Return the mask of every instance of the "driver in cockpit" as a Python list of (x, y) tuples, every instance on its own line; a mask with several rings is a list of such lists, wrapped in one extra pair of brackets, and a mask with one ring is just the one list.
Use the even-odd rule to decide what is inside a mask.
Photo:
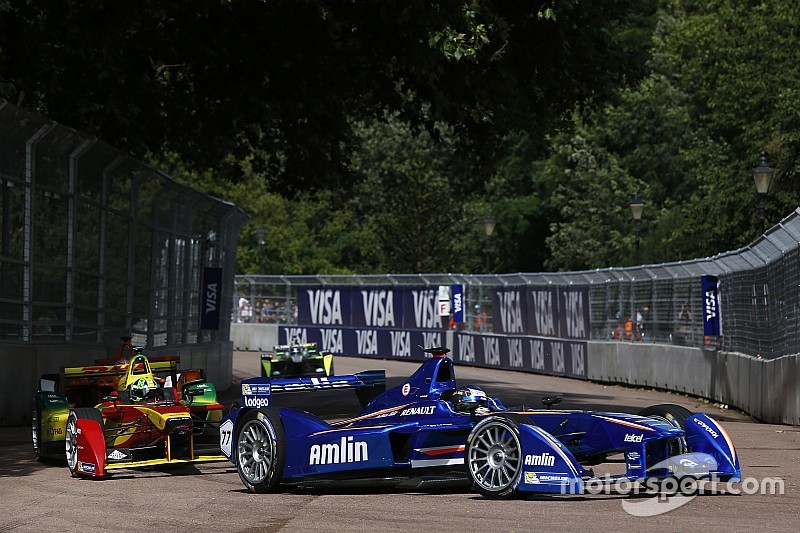
[(150, 399), (156, 399), (163, 394), (154, 379), (150, 377), (141, 377), (131, 384), (128, 389), (130, 401), (135, 402), (141, 402)]
[(472, 385), (468, 385), (460, 388), (452, 394), (451, 401), (456, 412), (468, 414), (474, 413), (480, 415), (488, 415), (493, 409), (493, 403), (483, 390), (478, 387)]

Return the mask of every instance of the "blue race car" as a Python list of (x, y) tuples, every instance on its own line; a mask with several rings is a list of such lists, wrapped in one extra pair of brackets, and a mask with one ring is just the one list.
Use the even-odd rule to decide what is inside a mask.
[[(401, 385), (385, 391), (385, 376), (382, 371), (316, 378), (252, 378), (242, 381), (241, 407), (231, 411), (220, 424), (220, 449), (236, 466), (243, 484), (254, 493), (275, 492), (282, 486), (328, 486), (355, 483), (361, 486), (392, 486), (414, 489), (451, 483), (471, 485), (485, 497), (498, 499), (531, 493), (582, 493), (589, 482), (624, 480), (641, 483), (671, 479), (710, 479), (724, 481), (740, 479), (739, 459), (730, 438), (721, 425), (704, 414), (693, 414), (681, 406), (663, 405), (647, 408), (638, 415), (592, 411), (551, 409), (558, 397), (543, 399), (547, 409), (508, 409), (476, 387), (457, 388), (453, 365), (444, 347), (425, 350), (431, 356)], [(355, 389), (365, 407), (357, 417), (330, 423), (302, 410), (273, 406), (272, 394), (328, 389)], [(626, 474), (596, 478), (589, 467), (620, 453), (624, 454)]]

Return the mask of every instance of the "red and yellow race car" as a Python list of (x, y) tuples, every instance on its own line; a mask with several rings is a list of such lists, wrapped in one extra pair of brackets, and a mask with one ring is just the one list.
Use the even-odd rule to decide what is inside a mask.
[(226, 460), (219, 450), (219, 427), (223, 406), (218, 402), (215, 386), (204, 380), (201, 369), (177, 373), (178, 357), (146, 358), (141, 347), (135, 347), (130, 358), (86, 367), (64, 368), (58, 376), (42, 376), (40, 390), (35, 394), (32, 421), (32, 435), (36, 458), (65, 455), (72, 476), (105, 477), (110, 470), (153, 465)]

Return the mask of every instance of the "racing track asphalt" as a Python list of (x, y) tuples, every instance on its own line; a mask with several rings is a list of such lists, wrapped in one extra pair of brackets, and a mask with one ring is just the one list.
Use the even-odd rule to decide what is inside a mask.
[[(648, 517), (630, 515), (624, 508), (642, 504), (633, 513), (671, 508), (678, 499), (633, 498), (619, 494), (578, 496), (536, 496), (514, 501), (489, 501), (470, 491), (425, 492), (396, 490), (322, 490), (264, 495), (250, 494), (244, 489), (233, 466), (226, 463), (212, 463), (173, 469), (121, 470), (105, 481), (72, 479), (62, 462), (38, 463), (32, 459), (29, 427), (0, 427), (0, 532), (11, 531), (209, 531), (461, 531), (612, 531), (618, 533), (652, 531), (797, 531), (800, 527), (800, 428), (759, 423), (740, 413), (684, 395), (513, 372), (456, 367), (458, 383), (481, 385), (490, 395), (502, 398), (507, 405), (524, 404), (538, 407), (540, 397), (558, 392), (564, 396), (563, 408), (580, 408), (635, 412), (646, 405), (676, 403), (695, 411), (704, 411), (725, 425), (740, 455), (743, 476), (756, 478), (751, 490), (768, 478), (784, 479), (784, 495), (732, 494), (717, 490), (695, 498), (666, 513)], [(286, 395), (286, 402), (334, 418), (350, 416), (359, 410), (355, 396), (347, 391)], [(389, 387), (397, 384), (416, 369), (416, 363), (338, 357), (335, 364), (337, 373), (386, 368)], [(234, 356), (234, 381), (258, 374), (258, 353), (238, 352)], [(596, 474), (617, 473), (622, 465), (611, 463), (594, 467)], [(222, 395), (227, 405), (236, 395), (238, 386)]]

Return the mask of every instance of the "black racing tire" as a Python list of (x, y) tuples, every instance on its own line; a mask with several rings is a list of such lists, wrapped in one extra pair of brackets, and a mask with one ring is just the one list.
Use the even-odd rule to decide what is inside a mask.
[(100, 424), (102, 429), (104, 425), (102, 416), (99, 410), (95, 408), (74, 408), (69, 413), (66, 429), (65, 442), (65, 448), (67, 463), (72, 477), (78, 477), (77, 466), (77, 420), (82, 419), (94, 420)]
[(33, 407), (31, 423), (32, 429), (32, 440), (35, 460), (40, 461), (44, 461), (44, 454), (42, 449), (43, 443), (41, 436), (41, 425), (42, 413), (41, 404), (39, 398), (35, 398)]
[[(687, 417), (694, 415), (690, 410), (682, 406), (674, 404), (659, 404), (642, 409), (638, 414), (650, 418), (662, 421), (685, 431)], [(675, 446), (677, 447), (670, 453), (679, 454), (686, 453), (688, 449), (687, 439), (684, 437), (677, 440)]]
[(237, 471), (242, 482), (252, 493), (265, 493), (276, 492), (281, 482), (286, 458), (286, 439), (282, 423), (278, 411), (274, 408), (264, 408), (250, 411), (243, 415), (241, 425), (237, 431), (234, 450), (236, 461)]
[(229, 415), (234, 411), (242, 407), (238, 400), (234, 400), (223, 412), (223, 416), (227, 416)]
[(685, 430), (686, 426), (685, 423), (688, 417), (694, 414), (688, 409), (682, 406), (673, 404), (660, 404), (645, 408), (639, 411), (638, 415), (663, 420), (674, 426)]
[(493, 415), (479, 421), (468, 436), (465, 452), (465, 463), (475, 489), (483, 496), (490, 499), (509, 499), (518, 497), (523, 468), (523, 456), (519, 428), (519, 424), (528, 421), (522, 417), (515, 416)]

